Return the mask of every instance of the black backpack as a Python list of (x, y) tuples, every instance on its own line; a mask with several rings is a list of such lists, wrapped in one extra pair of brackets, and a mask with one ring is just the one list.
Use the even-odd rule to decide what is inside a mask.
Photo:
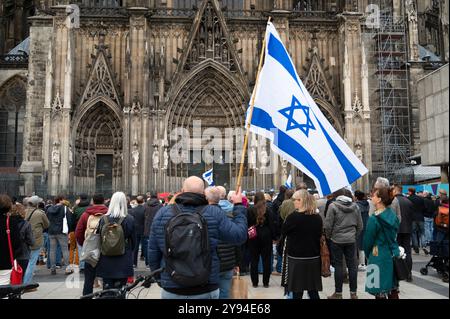
[(203, 217), (203, 213), (208, 206), (199, 208), (195, 213), (183, 213), (176, 204), (171, 207), (173, 207), (173, 216), (166, 225), (165, 230), (165, 248), (166, 270), (169, 274), (174, 282), (183, 287), (194, 287), (207, 285), (211, 271), (211, 257), (207, 223), (205, 218)]

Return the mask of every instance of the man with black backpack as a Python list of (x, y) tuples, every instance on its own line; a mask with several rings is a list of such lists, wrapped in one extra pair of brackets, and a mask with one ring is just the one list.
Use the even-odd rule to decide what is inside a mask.
[(204, 193), (204, 181), (197, 177), (190, 177), (183, 183), (183, 192), (176, 197), (175, 204), (161, 208), (153, 220), (149, 241), (148, 256), (151, 270), (154, 271), (162, 266), (166, 269), (161, 275), (162, 299), (219, 299), (219, 277), (220, 265), (217, 253), (218, 240), (237, 245), (244, 243), (247, 239), (247, 221), (245, 215), (245, 208), (242, 204), (242, 196), (240, 192), (233, 196), (232, 201), (234, 205), (233, 212), (235, 218), (229, 219), (219, 206), (209, 206)]

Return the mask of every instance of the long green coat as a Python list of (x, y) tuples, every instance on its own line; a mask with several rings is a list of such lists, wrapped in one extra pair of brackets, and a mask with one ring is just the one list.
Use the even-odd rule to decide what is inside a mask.
[(368, 255), (368, 264), (365, 290), (372, 295), (388, 293), (398, 286), (397, 281), (394, 276), (392, 254), (399, 256), (399, 247), (396, 238), (400, 223), (397, 217), (391, 208), (388, 208), (380, 214), (371, 216), (368, 221), (364, 237), (364, 250), (367, 257)]

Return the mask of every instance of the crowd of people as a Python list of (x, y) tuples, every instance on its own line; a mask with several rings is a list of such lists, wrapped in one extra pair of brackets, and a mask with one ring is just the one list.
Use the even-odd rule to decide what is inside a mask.
[[(399, 299), (399, 283), (394, 273), (392, 256), (406, 256), (409, 274), (408, 281), (412, 281), (412, 252), (429, 254), (429, 244), (437, 238), (448, 239), (448, 230), (435, 225), (434, 220), (440, 207), (448, 207), (447, 193), (442, 189), (436, 198), (425, 192), (418, 193), (411, 187), (406, 197), (400, 185), (391, 185), (385, 178), (378, 178), (370, 194), (344, 188), (324, 198), (312, 193), (304, 183), (297, 184), (295, 191), (282, 186), (277, 194), (257, 192), (252, 196), (245, 196), (239, 191), (228, 191), (222, 186), (205, 187), (204, 181), (196, 176), (185, 180), (182, 190), (163, 201), (154, 192), (131, 198), (120, 192), (114, 193), (110, 199), (105, 199), (103, 194), (80, 194), (72, 206), (63, 195), (46, 202), (36, 195), (24, 198), (21, 203), (5, 195), (0, 195), (0, 251), (10, 253), (23, 270), (23, 283), (32, 283), (36, 265), (47, 265), (51, 276), (64, 266), (64, 274), (72, 274), (76, 268), (84, 275), (83, 295), (89, 294), (103, 282), (103, 289), (124, 286), (133, 276), (139, 260), (143, 261), (149, 271), (164, 267), (158, 282), (162, 289), (161, 299), (229, 299), (233, 275), (239, 272), (241, 276), (249, 274), (253, 287), (258, 288), (262, 272), (262, 287), (269, 288), (271, 275), (280, 276), (286, 298), (301, 299), (306, 291), (311, 299), (319, 299), (324, 273), (324, 246), (329, 253), (331, 264), (326, 266), (334, 275), (335, 291), (328, 299), (342, 299), (344, 283), (348, 283), (351, 299), (358, 299), (357, 271), (367, 271), (367, 277), (372, 276), (368, 269), (379, 268), (378, 285), (371, 285), (367, 279), (365, 290), (377, 298)], [(94, 264), (81, 258), (85, 242), (94, 234), (100, 235), (100, 255)], [(0, 285), (8, 284), (12, 266), (10, 254), (1, 253), (0, 258)], [(194, 216), (197, 227), (190, 227), (186, 216)], [(190, 266), (197, 262), (199, 266), (193, 270)], [(181, 254), (185, 260), (180, 262)]]

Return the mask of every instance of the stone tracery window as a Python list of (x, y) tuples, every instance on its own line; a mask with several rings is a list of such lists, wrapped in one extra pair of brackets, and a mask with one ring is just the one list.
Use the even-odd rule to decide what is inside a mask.
[(26, 93), (25, 80), (19, 77), (15, 77), (7, 82), (0, 90), (0, 167), (20, 167), (22, 160), (23, 132), (25, 111)]

